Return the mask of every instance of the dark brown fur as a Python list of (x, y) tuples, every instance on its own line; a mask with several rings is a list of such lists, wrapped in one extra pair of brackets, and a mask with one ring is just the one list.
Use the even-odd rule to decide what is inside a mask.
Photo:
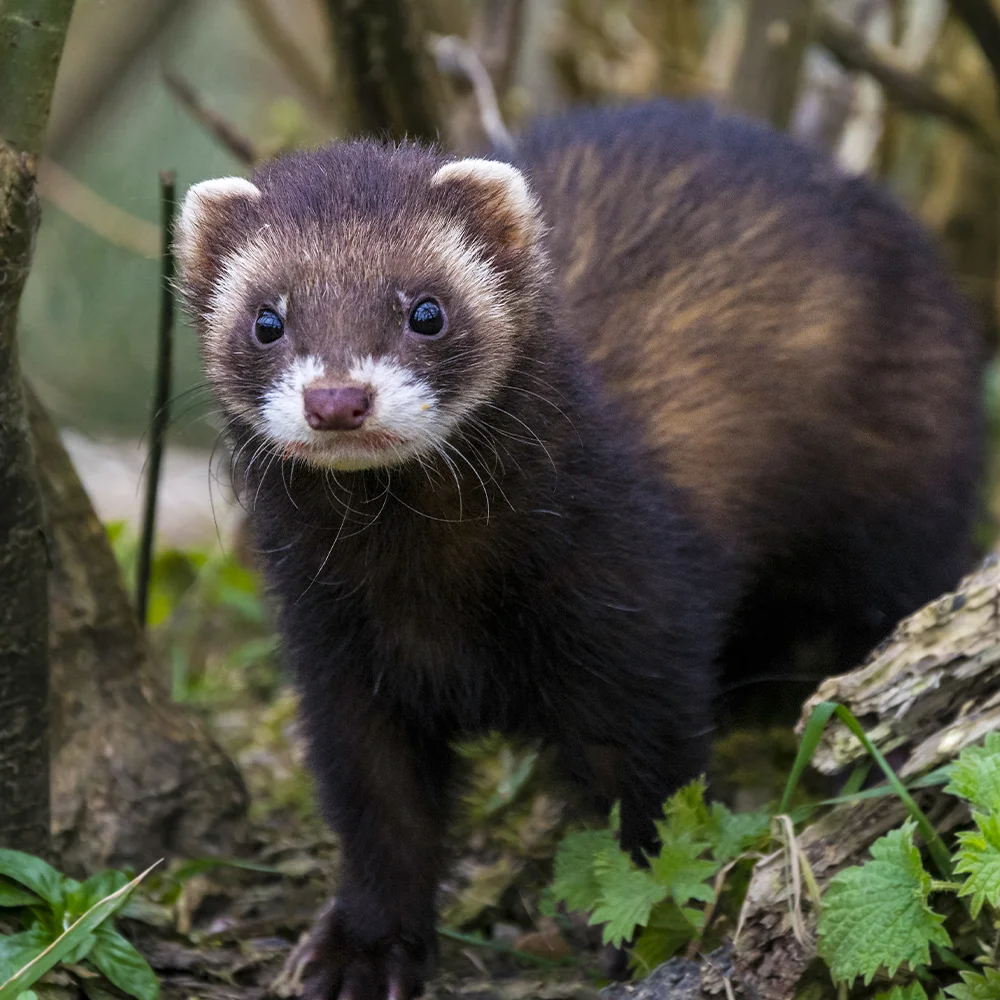
[[(721, 662), (733, 684), (760, 670), (785, 670), (794, 643), (826, 634), (842, 667), (905, 614), (952, 583), (967, 563), (981, 441), (979, 334), (923, 232), (880, 192), (761, 127), (663, 103), (542, 123), (522, 139), (517, 156), (550, 228), (542, 248), (497, 201), (465, 187), (431, 188), (441, 156), (417, 148), (346, 144), (276, 162), (257, 173), (260, 201), (213, 213), (186, 257), (185, 290), (196, 314), (204, 314), (226, 254), (266, 232), (265, 276), (231, 306), (205, 351), (241, 460), (257, 540), (279, 603), (283, 646), (302, 695), (302, 715), (323, 805), (344, 846), (340, 894), (318, 933), (313, 996), (408, 997), (420, 990), (434, 943), (434, 892), (441, 870), (453, 740), (459, 734), (496, 729), (540, 737), (563, 747), (571, 771), (591, 783), (588, 758), (614, 763), (604, 795), (622, 798), (622, 842), (636, 853), (653, 844), (652, 820), (666, 794), (703, 768)], [(283, 459), (278, 445), (256, 457), (254, 407), (294, 352), (338, 360), (360, 350), (393, 358), (456, 399), (489, 372), (503, 377), (454, 438), (465, 461), (335, 475)], [(434, 273), (415, 235), (429, 224), (462, 224), (500, 268), (512, 324), (503, 334), (475, 313), (463, 288)], [(417, 346), (401, 339), (393, 289), (429, 286), (448, 304), (468, 348), (452, 353), (447, 339)], [(258, 302), (287, 288), (302, 289), (297, 324), (275, 350), (262, 351), (248, 340)]]

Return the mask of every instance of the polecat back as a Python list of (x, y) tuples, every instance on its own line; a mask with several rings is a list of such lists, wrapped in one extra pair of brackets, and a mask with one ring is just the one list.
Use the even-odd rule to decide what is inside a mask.
[(205, 181), (189, 191), (177, 232), (182, 281), (245, 482), (243, 493), (278, 606), (284, 654), (295, 672), (319, 795), (344, 847), (340, 893), (318, 930), (313, 996), (410, 997), (420, 990), (434, 946), (434, 894), (440, 872), (453, 738), (491, 728), (539, 736), (562, 747), (572, 773), (621, 803), (622, 842), (638, 856), (652, 845), (662, 799), (703, 767), (722, 667), (731, 681), (783, 662), (794, 641), (832, 635), (836, 665), (846, 666), (905, 613), (954, 582), (967, 559), (981, 437), (981, 341), (922, 231), (881, 193), (765, 128), (664, 102), (543, 122), (521, 140), (515, 166), (496, 160), (453, 160), (421, 147), (347, 143), (279, 159), (246, 180)]

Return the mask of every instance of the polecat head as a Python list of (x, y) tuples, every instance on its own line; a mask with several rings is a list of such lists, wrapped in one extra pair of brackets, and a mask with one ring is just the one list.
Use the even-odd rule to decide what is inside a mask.
[(356, 469), (393, 465), (437, 449), (469, 413), (499, 391), (515, 362), (519, 343), (535, 331), (545, 265), (538, 207), (520, 171), (505, 163), (475, 159), (452, 162), (412, 145), (392, 149), (364, 142), (341, 144), (275, 161), (260, 168), (252, 180), (225, 178), (198, 183), (188, 191), (178, 221), (175, 241), (181, 287), (200, 334), (206, 370), (227, 416), (264, 435), (278, 449), (321, 466)]

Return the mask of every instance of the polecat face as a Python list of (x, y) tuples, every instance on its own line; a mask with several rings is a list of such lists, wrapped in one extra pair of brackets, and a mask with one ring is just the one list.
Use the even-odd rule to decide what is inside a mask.
[(203, 182), (189, 189), (177, 224), (176, 247), (182, 289), (201, 335), (206, 371), (229, 418), (242, 422), (288, 456), (338, 470), (392, 466), (440, 449), (464, 418), (498, 391), (510, 373), (518, 341), (532, 332), (544, 267), (539, 212), (521, 173), (507, 164), (483, 160), (449, 162), (415, 146), (390, 149), (367, 143), (350, 143), (277, 161), (257, 170), (253, 182), (233, 177)]

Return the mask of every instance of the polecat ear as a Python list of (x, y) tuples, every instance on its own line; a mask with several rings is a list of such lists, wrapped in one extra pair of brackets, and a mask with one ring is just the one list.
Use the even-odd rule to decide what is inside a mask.
[[(262, 197), (260, 189), (247, 179), (239, 177), (225, 177), (199, 182), (188, 189), (175, 225), (174, 249), (184, 277), (190, 282), (198, 272), (208, 270), (211, 257), (212, 236), (217, 237), (220, 232), (231, 231), (248, 208)], [(223, 239), (223, 244), (230, 241)]]
[(456, 186), (469, 200), (478, 222), (490, 235), (503, 244), (526, 248), (535, 243), (542, 233), (543, 225), (539, 206), (521, 171), (508, 163), (476, 158), (468, 158), (444, 165), (432, 176), (431, 186)]

